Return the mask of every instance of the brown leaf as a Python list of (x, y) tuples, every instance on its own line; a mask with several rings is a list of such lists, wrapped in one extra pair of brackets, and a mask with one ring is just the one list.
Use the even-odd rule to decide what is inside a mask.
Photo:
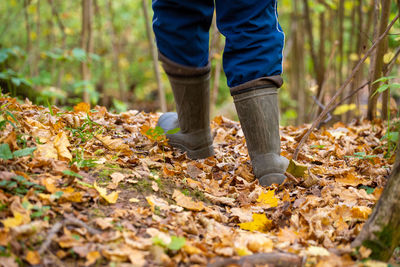
[(133, 152), (128, 145), (126, 145), (122, 139), (113, 139), (109, 136), (96, 135), (96, 138), (103, 143), (104, 146), (109, 149), (112, 150), (122, 153), (124, 155), (128, 156), (132, 156), (133, 154)]
[(54, 147), (56, 148), (58, 155), (59, 159), (64, 160), (71, 161), (72, 159), (72, 155), (69, 150), (68, 147), (71, 146), (69, 142), (68, 138), (64, 132), (61, 132), (55, 137), (54, 142)]
[(178, 190), (175, 189), (173, 193), (173, 194), (172, 198), (176, 201), (177, 205), (178, 205), (189, 210), (196, 211), (201, 211), (204, 209), (204, 205), (203, 202), (197, 202), (193, 201), (190, 197), (188, 197), (183, 194)]

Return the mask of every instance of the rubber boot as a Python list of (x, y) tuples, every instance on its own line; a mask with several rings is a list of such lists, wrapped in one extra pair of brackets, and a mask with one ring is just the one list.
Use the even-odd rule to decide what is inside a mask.
[(279, 85), (282, 83), (277, 76), (273, 76), (251, 81), (237, 87), (231, 88), (231, 92), (246, 141), (247, 147), (255, 175), (259, 180), (260, 185), (269, 186), (274, 183), (280, 184), (286, 179), (285, 172), (289, 163), (288, 159), (280, 155), (279, 115), (278, 98), (277, 93)]
[[(200, 159), (209, 157), (214, 155), (210, 126), (209, 109), (210, 65), (200, 68), (187, 67), (171, 61), (160, 53), (159, 58), (167, 75), (171, 85), (175, 100), (177, 112), (169, 112), (161, 115), (157, 125), (164, 129), (170, 145), (187, 153), (187, 156), (192, 159)], [(180, 127), (180, 132), (170, 134), (166, 132)]]

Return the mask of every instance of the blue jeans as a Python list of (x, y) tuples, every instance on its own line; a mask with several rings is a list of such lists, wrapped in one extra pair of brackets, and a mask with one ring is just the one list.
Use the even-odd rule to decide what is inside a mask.
[[(277, 0), (215, 0), (215, 4), (217, 20), (217, 26), (220, 32), (226, 37), (226, 41), (223, 56), (223, 66), (229, 87), (233, 87), (258, 78), (282, 74), (282, 54), (284, 43), (284, 34), (278, 22), (277, 7)], [(153, 26), (159, 51), (169, 59), (184, 66), (195, 67), (206, 66), (208, 62), (209, 46), (209, 31), (214, 10), (214, 0), (153, 0), (152, 4), (154, 12)]]

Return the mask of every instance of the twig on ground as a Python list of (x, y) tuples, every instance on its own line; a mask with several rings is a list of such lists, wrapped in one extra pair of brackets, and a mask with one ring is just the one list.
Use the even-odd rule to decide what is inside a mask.
[(51, 243), (54, 237), (60, 230), (63, 226), (72, 225), (78, 226), (86, 229), (89, 233), (93, 235), (99, 234), (102, 232), (87, 225), (87, 224), (80, 220), (76, 218), (69, 217), (60, 222), (55, 223), (48, 233), (45, 241), (43, 242), (38, 251), (39, 254), (42, 254), (47, 250)]
[(344, 90), (353, 79), (358, 72), (361, 66), (364, 62), (371, 54), (375, 49), (379, 43), (383, 40), (397, 20), (399, 19), (400, 14), (397, 14), (395, 18), (391, 22), (386, 29), (384, 33), (377, 38), (372, 45), (365, 54), (363, 58), (358, 62), (356, 66), (353, 70), (351, 74), (344, 83), (339, 89), (329, 102), (324, 109), (320, 114), (313, 122), (309, 129), (300, 141), (294, 152), (293, 159), (296, 161), (301, 148), (304, 144), (313, 130), (322, 120), (330, 110), (337, 98), (341, 95)]
[(263, 264), (270, 264), (277, 267), (283, 267), (302, 266), (304, 261), (303, 257), (291, 253), (275, 252), (269, 253), (262, 253), (245, 256), (235, 259), (236, 258), (231, 258), (218, 260), (212, 263), (208, 264), (208, 267), (222, 267), (230, 265), (246, 266), (247, 267)]
[(48, 233), (47, 236), (46, 240), (43, 242), (38, 251), (39, 254), (42, 254), (47, 250), (51, 243), (54, 237), (63, 226), (64, 225), (63, 222), (57, 222), (57, 223), (53, 225), (53, 226)]
[(68, 217), (70, 218), (65, 219), (64, 224), (67, 225), (73, 225), (81, 227), (87, 229), (88, 232), (92, 235), (100, 234), (102, 232), (98, 230), (91, 227), (82, 221), (76, 218), (72, 218)]

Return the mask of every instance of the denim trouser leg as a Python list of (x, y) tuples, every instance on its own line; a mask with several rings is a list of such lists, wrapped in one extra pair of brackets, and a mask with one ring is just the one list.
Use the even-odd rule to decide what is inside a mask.
[[(223, 65), (229, 87), (234, 87), (249, 81), (263, 77), (282, 74), (282, 54), (284, 42), (284, 34), (278, 22), (277, 7), (277, 0), (215, 0), (217, 19), (217, 25), (221, 33), (226, 37), (226, 41), (223, 58)], [(214, 7), (214, 0), (153, 0), (153, 8), (154, 12), (153, 25), (159, 51), (169, 59), (175, 62), (186, 66), (201, 67), (206, 66), (208, 61), (209, 33)]]

